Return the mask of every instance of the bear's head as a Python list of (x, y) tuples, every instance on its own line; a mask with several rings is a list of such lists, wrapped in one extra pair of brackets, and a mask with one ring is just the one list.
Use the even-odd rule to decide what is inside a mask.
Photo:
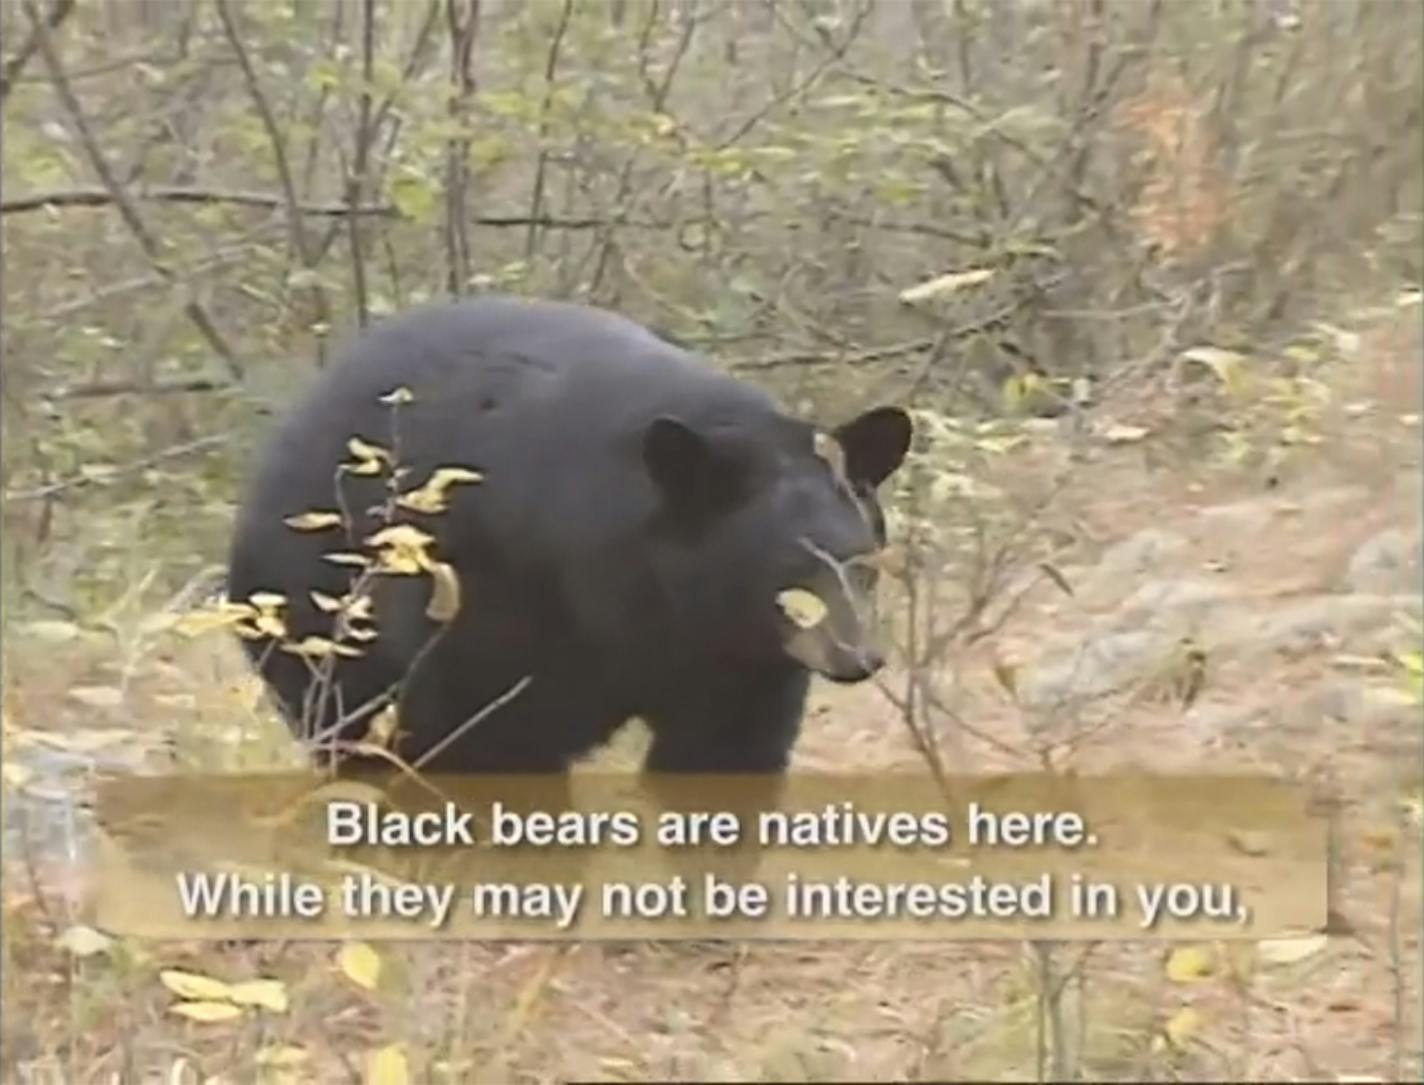
[(654, 567), (660, 594), (679, 631), (687, 631), (699, 650), (751, 663), (794, 662), (837, 682), (861, 682), (884, 664), (876, 631), (876, 556), (886, 543), (885, 522), (876, 491), (901, 464), (912, 440), (909, 415), (895, 407), (870, 410), (827, 434), (783, 415), (697, 423), (666, 415), (654, 419), (643, 434), (642, 457), (660, 503), (656, 518), (662, 541)]

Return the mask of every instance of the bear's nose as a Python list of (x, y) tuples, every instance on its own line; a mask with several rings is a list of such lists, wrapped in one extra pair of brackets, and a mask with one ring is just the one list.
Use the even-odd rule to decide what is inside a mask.
[(884, 666), (884, 658), (882, 653), (872, 648), (864, 648), (852, 654), (848, 653), (837, 667), (825, 675), (836, 683), (852, 684), (864, 681), (878, 672)]

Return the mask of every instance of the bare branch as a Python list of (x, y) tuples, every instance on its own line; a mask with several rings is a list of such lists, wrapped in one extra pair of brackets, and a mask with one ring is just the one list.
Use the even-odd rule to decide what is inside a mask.
[[(296, 210), (298, 203), (295, 186), (287, 157), (286, 144), (246, 48), (233, 20), (226, 0), (217, 0), (217, 8), (227, 39), (237, 58), (246, 84), (272, 149), (274, 163), (282, 190), (293, 252), (305, 271), (314, 271), (319, 257), (308, 236), (304, 217)], [(325, 360), (326, 332), (331, 322), (331, 313), (325, 290), (317, 276), (312, 275), (309, 291), (315, 311), (317, 325), (316, 346), (319, 365)]]
[(548, 159), (547, 147), (543, 146), (548, 134), (548, 112), (552, 105), (559, 54), (572, 15), (574, 0), (564, 0), (560, 15), (547, 55), (544, 74), (545, 88), (536, 140), (539, 148), (537, 156), (530, 200), (529, 225), (526, 237), (525, 254), (527, 259), (532, 259), (535, 251), (538, 228), (536, 222), (541, 214)]
[[(92, 131), (70, 84), (45, 24), (35, 9), (34, 0), (24, 0), (25, 9), (32, 22), (35, 38), (49, 77), (91, 164), (153, 269), (170, 282), (175, 282), (173, 272), (165, 264), (158, 240), (150, 231), (111, 168)], [(207, 342), (226, 364), (235, 379), (243, 379), (243, 369), (234, 352), (199, 302), (190, 298), (184, 303), (185, 312)]]
[[(22, 71), (40, 45), (40, 30), (35, 28), (12, 57), (4, 62), (3, 69), (0, 73), (0, 102), (4, 101)], [(49, 31), (57, 30), (75, 8), (75, 0), (56, 0), (55, 4), (46, 17), (45, 24)], [(27, 3), (27, 12), (34, 19), (34, 13)]]

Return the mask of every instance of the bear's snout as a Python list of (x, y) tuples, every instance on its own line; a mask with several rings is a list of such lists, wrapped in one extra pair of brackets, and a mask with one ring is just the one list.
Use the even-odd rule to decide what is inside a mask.
[(852, 579), (835, 570), (825, 570), (804, 586), (793, 591), (810, 595), (816, 601), (811, 610), (785, 622), (784, 650), (789, 657), (833, 682), (851, 684), (867, 680), (884, 667), (885, 657), (877, 643), (873, 589), (866, 591)]

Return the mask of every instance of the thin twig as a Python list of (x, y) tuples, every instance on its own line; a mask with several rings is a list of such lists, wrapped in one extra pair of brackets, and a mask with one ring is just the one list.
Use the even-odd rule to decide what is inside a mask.
[(119, 477), (149, 468), (159, 463), (223, 445), (235, 436), (234, 431), (210, 435), (179, 444), (121, 466), (101, 476), (82, 475), (72, 477), (29, 490), (5, 491), (4, 496), (5, 501), (26, 501), (46, 498), (62, 492), (90, 485), (105, 485)]

